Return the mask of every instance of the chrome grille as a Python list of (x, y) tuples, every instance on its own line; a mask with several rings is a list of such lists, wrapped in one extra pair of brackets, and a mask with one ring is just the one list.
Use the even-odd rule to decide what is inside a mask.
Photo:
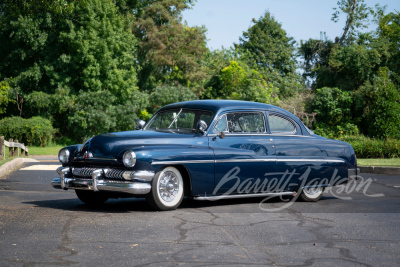
[(118, 169), (107, 169), (109, 170), (104, 172), (105, 174), (103, 175), (107, 178), (112, 179), (120, 179), (124, 180), (123, 174), (124, 172), (124, 170)]
[[(74, 168), (73, 171), (73, 176), (78, 178), (91, 179), (93, 171), (94, 171), (100, 168)], [(104, 178), (109, 179), (125, 180), (123, 176), (124, 170), (120, 169), (103, 169), (103, 172)]]
[(92, 178), (92, 174), (95, 169), (96, 171), (96, 168), (74, 168), (73, 171), (73, 175), (78, 177), (85, 178)]

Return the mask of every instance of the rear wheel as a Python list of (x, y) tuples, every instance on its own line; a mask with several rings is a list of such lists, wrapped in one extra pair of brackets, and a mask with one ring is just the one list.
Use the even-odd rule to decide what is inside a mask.
[(184, 185), (182, 176), (178, 169), (174, 167), (166, 167), (158, 172), (155, 176), (152, 182), (152, 189), (147, 198), (148, 203), (157, 210), (172, 210), (177, 208), (181, 203), (183, 199), (184, 193)]
[(303, 189), (300, 195), (300, 199), (307, 202), (315, 202), (319, 200), (322, 196), (324, 189), (325, 188), (319, 187), (314, 187), (310, 188), (307, 188)]
[(107, 201), (109, 198), (103, 194), (99, 192), (95, 192), (90, 190), (75, 190), (75, 192), (78, 198), (83, 202), (90, 205), (100, 205)]

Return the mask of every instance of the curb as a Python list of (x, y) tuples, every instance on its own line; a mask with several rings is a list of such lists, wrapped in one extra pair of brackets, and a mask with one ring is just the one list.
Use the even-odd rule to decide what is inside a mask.
[(0, 167), (0, 178), (4, 175), (8, 173), (16, 168), (26, 162), (38, 162), (40, 161), (30, 158), (18, 158), (11, 160), (12, 161), (6, 163), (1, 166)]
[(366, 173), (383, 174), (400, 175), (400, 167), (390, 167), (372, 166), (357, 166), (360, 168), (360, 172), (362, 173)]

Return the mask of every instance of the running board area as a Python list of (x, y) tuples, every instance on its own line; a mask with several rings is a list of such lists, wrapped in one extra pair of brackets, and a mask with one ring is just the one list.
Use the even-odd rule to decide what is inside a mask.
[(276, 193), (267, 193), (249, 194), (245, 194), (229, 195), (209, 196), (205, 196), (193, 197), (193, 199), (198, 200), (208, 200), (212, 201), (224, 199), (228, 199), (247, 198), (262, 197), (281, 196), (287, 195), (296, 196), (297, 192), (280, 192)]

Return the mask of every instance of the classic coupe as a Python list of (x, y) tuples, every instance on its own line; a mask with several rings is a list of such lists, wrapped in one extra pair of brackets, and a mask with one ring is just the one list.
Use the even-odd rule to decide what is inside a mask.
[(136, 130), (103, 134), (90, 138), (83, 144), (68, 146), (59, 151), (59, 160), (63, 165), (56, 170), (60, 176), (52, 181), (52, 187), (59, 189), (74, 189), (78, 198), (86, 204), (102, 204), (110, 198), (135, 197), (145, 198), (152, 207), (158, 210), (175, 210), (181, 203), (184, 196), (199, 200), (214, 200), (230, 198), (255, 197), (293, 196), (304, 201), (316, 201), (321, 198), (324, 188), (347, 183), (352, 177), (356, 179), (359, 173), (356, 156), (351, 145), (341, 141), (327, 139), (314, 134), (296, 116), (285, 110), (272, 105), (244, 101), (222, 100), (199, 100), (171, 104), (159, 109), (147, 123), (139, 120), (136, 125)]

